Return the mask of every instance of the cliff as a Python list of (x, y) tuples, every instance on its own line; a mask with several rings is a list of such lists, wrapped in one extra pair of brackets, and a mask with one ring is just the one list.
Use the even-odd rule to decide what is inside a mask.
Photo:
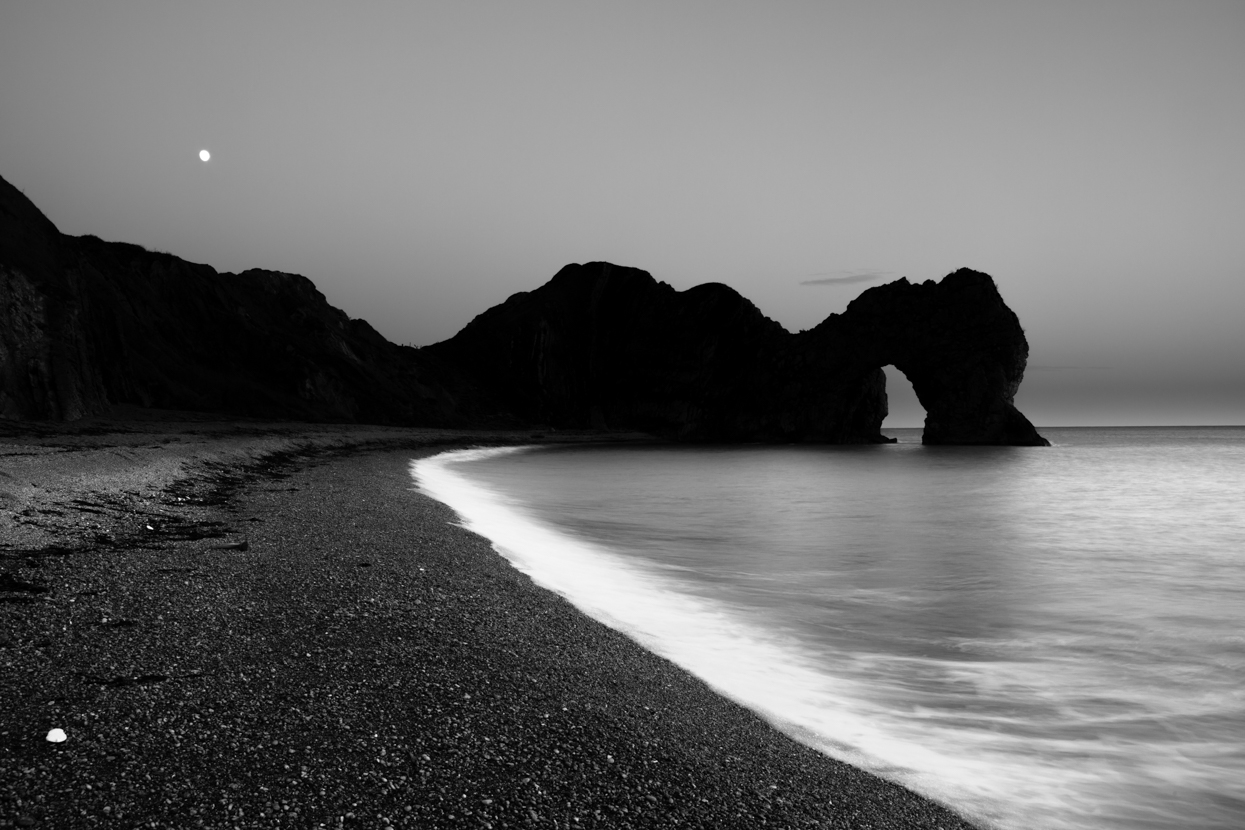
[(256, 269), (233, 275), (134, 245), (64, 235), (21, 193), (0, 178), (0, 418), (72, 420), (122, 404), (271, 418), (436, 426), (636, 429), (679, 440), (858, 443), (879, 441), (886, 405), (884, 365), (893, 364), (907, 375), (927, 412), (926, 444), (1046, 444), (1012, 402), (1029, 352), (1023, 331), (989, 276), (963, 268), (937, 283), (911, 284), (904, 280), (871, 289), (811, 331), (790, 334), (730, 287), (711, 283), (680, 292), (639, 270), (600, 263), (566, 266), (545, 286), (516, 295), (482, 314), (450, 340), (418, 350), (391, 344), (369, 325), (331, 306), (307, 278)]
[(0, 178), (0, 418), (72, 420), (122, 404), (285, 419), (430, 425), (459, 424), (472, 420), (472, 406), (446, 389), (454, 373), (411, 350), (388, 342), (368, 324), (332, 307), (308, 279), (294, 274), (257, 270), (232, 275), (134, 245), (64, 235), (20, 192)]

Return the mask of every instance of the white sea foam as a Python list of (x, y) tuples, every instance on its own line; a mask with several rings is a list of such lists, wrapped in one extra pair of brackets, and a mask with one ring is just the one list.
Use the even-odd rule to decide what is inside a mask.
[(927, 795), (953, 804), (980, 820), (1000, 817), (992, 792), (956, 793), (944, 779), (953, 767), (963, 771), (953, 777), (968, 781), (990, 769), (987, 762), (971, 762), (896, 738), (878, 725), (885, 720), (883, 709), (868, 709), (869, 690), (822, 673), (793, 643), (747, 624), (727, 608), (671, 589), (658, 575), (587, 541), (571, 538), (534, 520), (503, 495), (486, 489), (454, 471), (455, 464), (522, 450), (516, 447), (454, 451), (412, 462), (412, 472), (422, 492), (454, 508), (462, 520), (462, 526), (489, 539), (499, 553), (538, 584), (566, 598), (584, 613), (630, 636), (642, 646), (688, 670), (723, 695), (759, 713), (782, 730), (832, 756), (879, 773)]
[[(1202, 699), (1166, 699), (1161, 688), (1108, 672), (1093, 660), (1077, 662), (1066, 657), (1085, 635), (1075, 628), (1020, 640), (959, 638), (954, 652), (935, 656), (869, 652), (856, 645), (837, 649), (822, 641), (815, 644), (710, 592), (690, 590), (679, 565), (650, 562), (542, 521), (522, 503), (468, 475), (462, 464), (523, 451), (521, 447), (450, 452), (411, 463), (419, 489), (455, 509), (463, 526), (491, 540), (496, 550), (536, 582), (570, 600), (576, 607), (695, 674), (720, 693), (757, 712), (787, 734), (831, 756), (865, 768), (940, 801), (981, 824), (1002, 828), (1179, 827), (1183, 816), (1151, 805), (1133, 814), (1129, 794), (1143, 787), (1170, 785), (1227, 798), (1228, 821), (1202, 825), (1230, 827), (1235, 809), (1231, 772), (1240, 748), (1200, 729), (1179, 736), (1179, 718), (1214, 716), (1241, 709), (1240, 689), (1207, 689)], [(1151, 721), (1170, 718), (1171, 740), (1142, 744), (1112, 726), (1132, 720)], [(876, 601), (895, 605), (900, 597), (881, 591)], [(875, 602), (857, 590), (846, 594), (852, 601)]]

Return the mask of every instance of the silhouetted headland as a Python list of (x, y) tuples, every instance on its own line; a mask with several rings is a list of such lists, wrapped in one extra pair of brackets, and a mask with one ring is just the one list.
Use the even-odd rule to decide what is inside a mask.
[(680, 292), (640, 270), (603, 263), (568, 265), (543, 287), (515, 295), (484, 313), (446, 342), (419, 349), (393, 345), (370, 326), (332, 306), (305, 276), (255, 269), (233, 275), (135, 245), (64, 235), (18, 190), (0, 178), (0, 417), (21, 420), (74, 420), (122, 405), (308, 421), (465, 428), (601, 428), (642, 431), (681, 441), (870, 443), (886, 441), (879, 430), (887, 412), (884, 366), (891, 363), (906, 374), (926, 411), (925, 444), (1047, 444), (1013, 403), (1029, 354), (1024, 332), (988, 275), (967, 269), (916, 286), (905, 279), (867, 290), (844, 310), (808, 331), (792, 334), (727, 285), (710, 283)]
[(989, 275), (963, 268), (937, 283), (912, 284), (904, 279), (863, 292), (841, 315), (832, 315), (812, 330), (792, 335), (729, 286), (710, 283), (680, 292), (637, 269), (594, 263), (565, 266), (546, 286), (514, 296), (476, 318), (455, 337), (422, 350), (458, 367), (525, 421), (555, 426), (628, 428), (682, 440), (856, 443), (883, 442), (880, 428), (887, 411), (883, 366), (893, 364), (907, 375), (927, 413), (924, 441), (936, 444), (1046, 444), (1012, 402), (1024, 372), (1029, 347), (1016, 315), (1005, 305)]

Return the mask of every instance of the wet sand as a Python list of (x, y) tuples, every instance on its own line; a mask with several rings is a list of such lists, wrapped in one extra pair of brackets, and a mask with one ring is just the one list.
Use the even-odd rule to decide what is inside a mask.
[[(0, 644), (0, 827), (683, 827), (968, 828), (969, 824), (927, 800), (792, 741), (673, 665), (583, 615), (509, 566), (484, 540), (455, 526), (451, 510), (413, 490), (409, 460), (452, 446), (529, 441), (530, 435), (284, 425), (168, 422), (159, 424), (105, 423), (62, 430), (8, 427), (0, 436)], [(45, 740), (53, 727), (66, 731), (63, 744)]]

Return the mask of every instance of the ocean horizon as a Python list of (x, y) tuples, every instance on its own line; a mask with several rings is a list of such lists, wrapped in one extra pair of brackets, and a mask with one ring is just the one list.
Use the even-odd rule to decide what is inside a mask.
[(1231, 828), (1245, 824), (1245, 490), (1245, 427), (1047, 428), (1053, 447), (923, 447), (919, 429), (886, 430), (901, 443), (871, 446), (629, 446), (498, 448), (453, 451), (412, 463), (420, 489), (445, 503), (517, 568), (596, 618), (685, 669), (803, 743), (944, 803), (985, 828)]

